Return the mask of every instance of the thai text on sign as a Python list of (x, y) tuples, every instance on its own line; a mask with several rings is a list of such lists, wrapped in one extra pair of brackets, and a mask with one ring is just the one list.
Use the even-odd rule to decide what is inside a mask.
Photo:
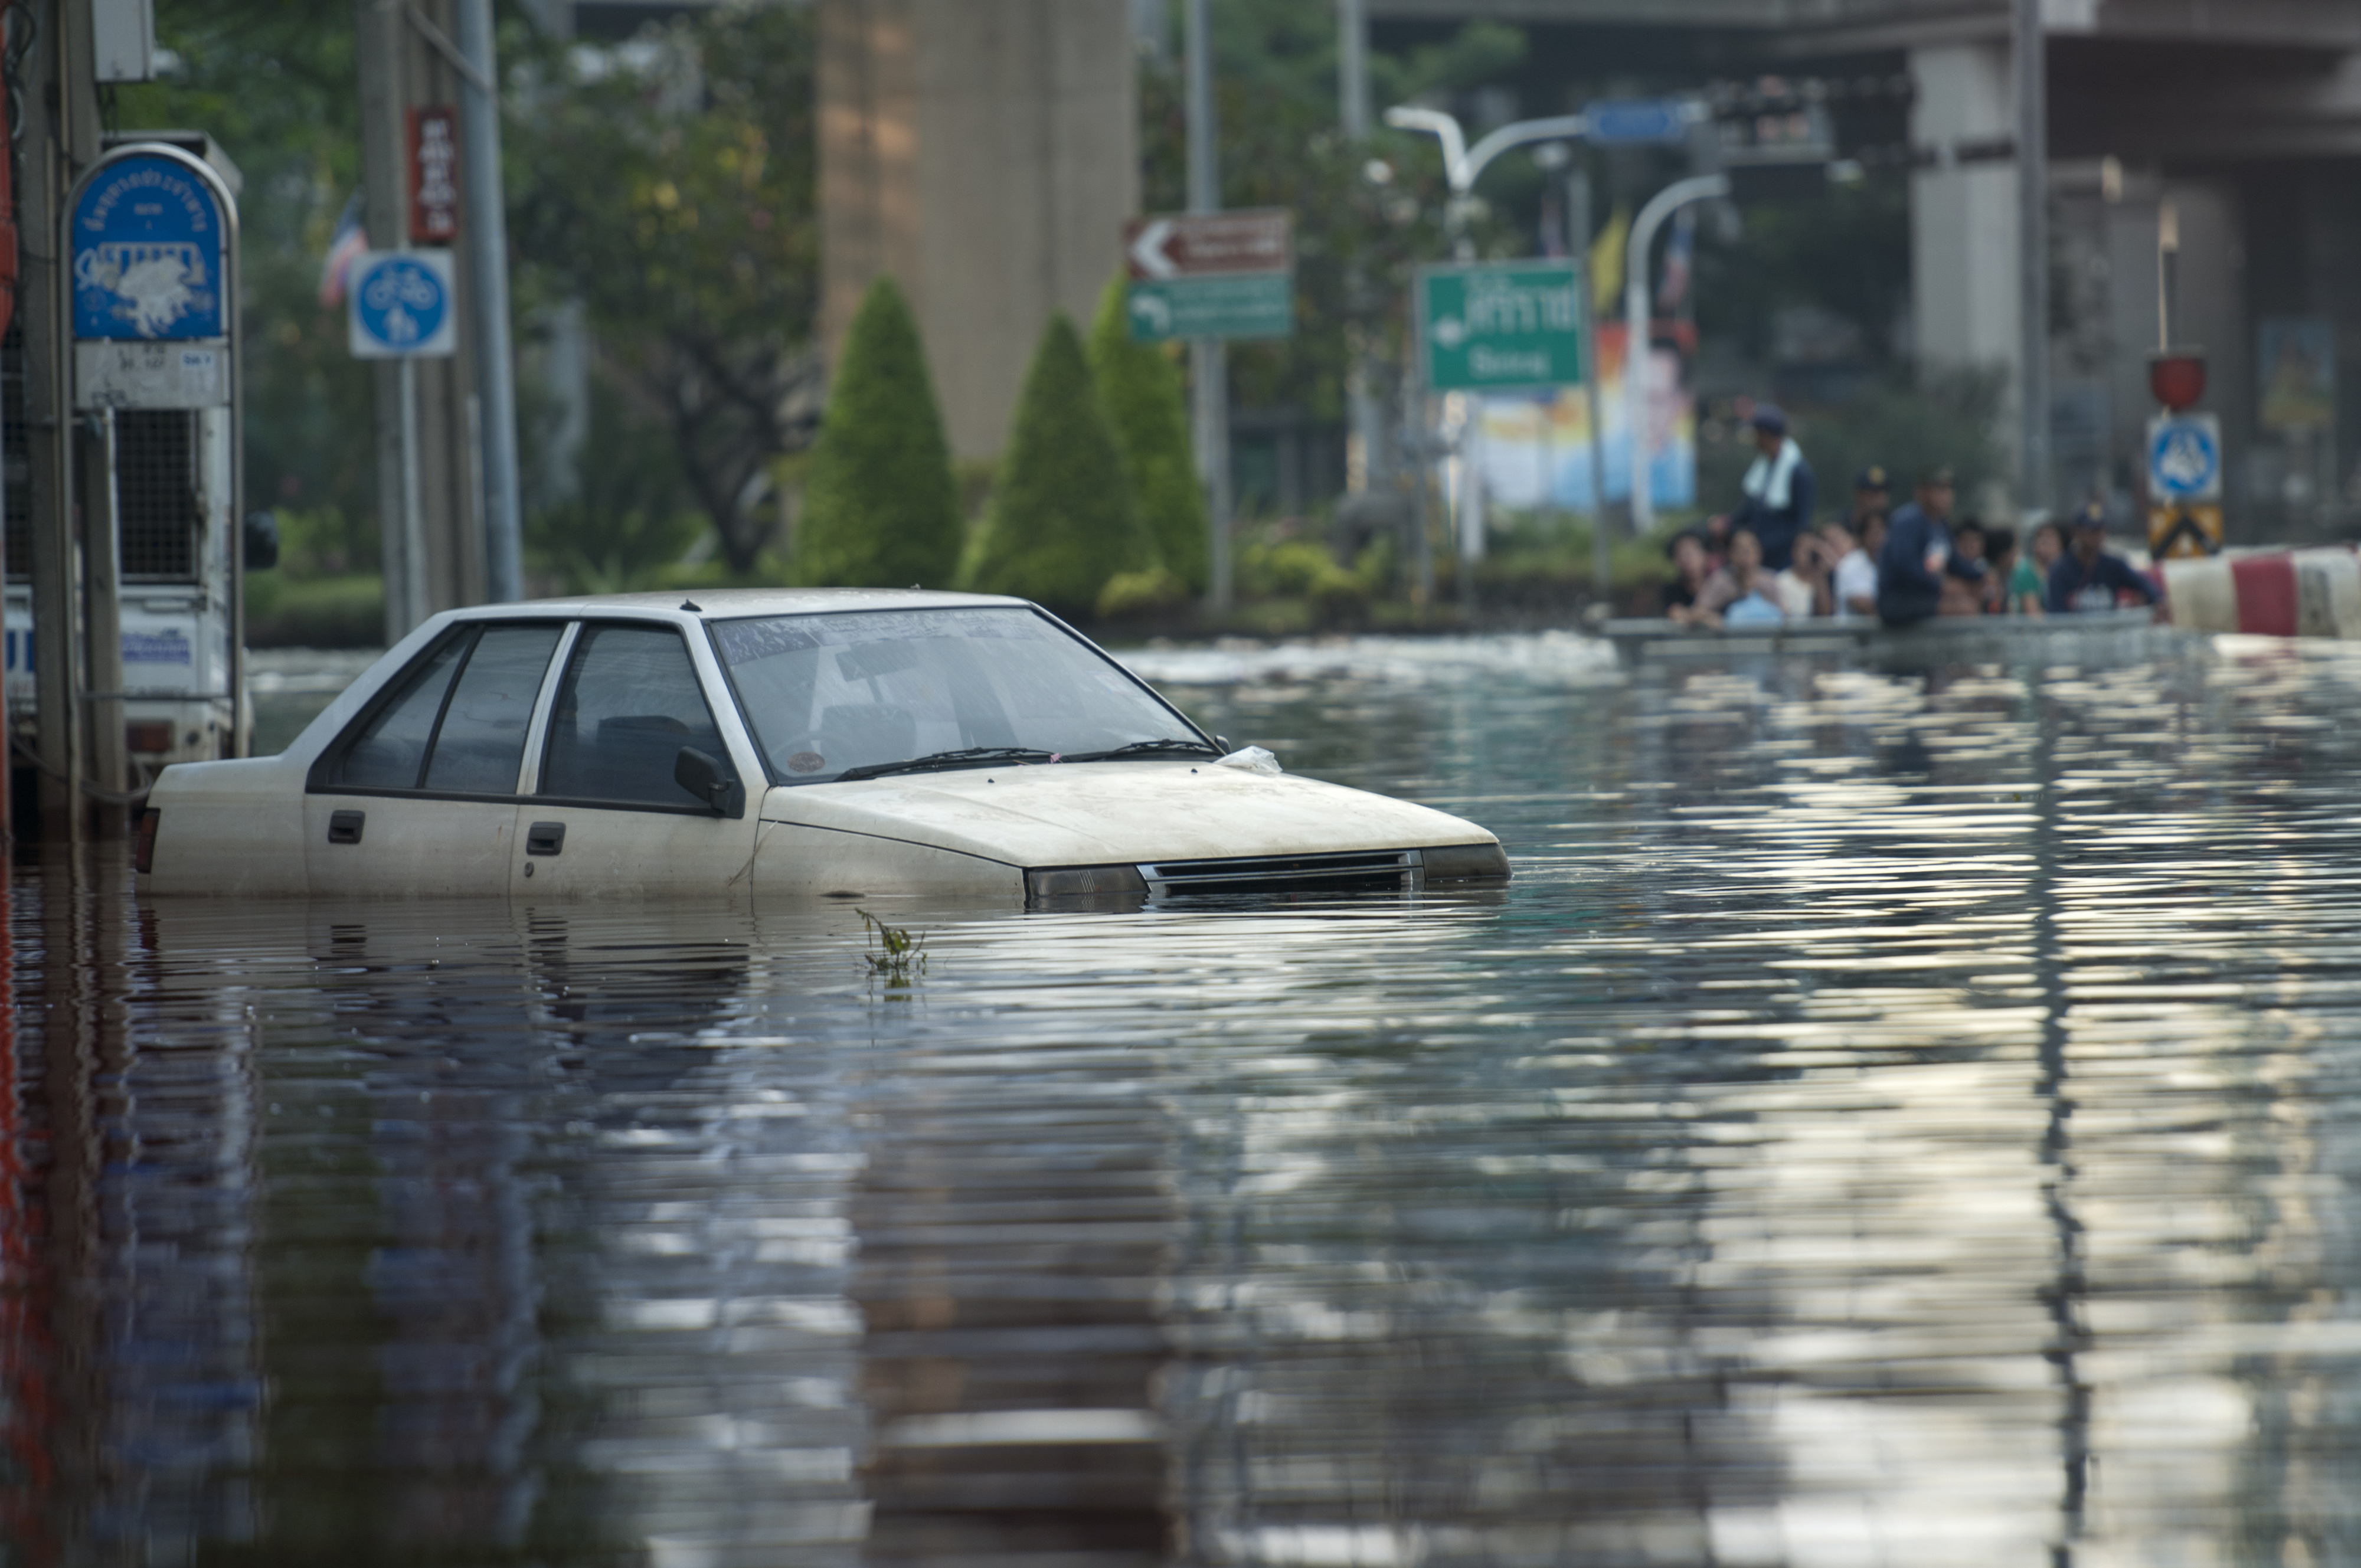
[(456, 111), (448, 105), (415, 106), (409, 110), (411, 192), (411, 239), (414, 242), (446, 242), (457, 236), (459, 226)]

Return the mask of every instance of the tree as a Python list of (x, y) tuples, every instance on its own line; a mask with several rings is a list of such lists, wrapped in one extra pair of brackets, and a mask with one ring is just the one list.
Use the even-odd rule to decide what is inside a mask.
[(631, 50), (598, 51), (542, 39), (519, 77), (539, 77), (527, 111), (509, 119), (511, 230), (541, 297), (584, 302), (604, 354), (669, 426), (688, 486), (717, 530), (723, 557), (735, 572), (751, 570), (774, 515), (765, 498), (771, 461), (808, 443), (800, 410), (818, 393), (821, 370), (812, 342), (818, 288), (812, 21), (805, 6), (733, 5), (642, 33)]
[(1206, 504), (1195, 473), (1180, 378), (1172, 360), (1156, 347), (1134, 340), (1130, 334), (1126, 279), (1118, 273), (1103, 295), (1087, 347), (1093, 378), (1112, 424), (1138, 511), (1164, 566), (1192, 593), (1202, 593), (1209, 576)]
[(1063, 614), (1088, 614), (1107, 580), (1118, 572), (1149, 569), (1156, 565), (1155, 550), (1138, 516), (1113, 429), (1092, 380), (1078, 335), (1064, 313), (1057, 313), (1045, 330), (1020, 395), (1013, 433), (972, 575), (974, 588), (1032, 598)]
[(806, 484), (804, 518), (796, 541), (796, 579), (808, 586), (900, 587), (920, 583), (947, 584), (955, 572), (962, 543), (962, 524), (950, 457), (916, 322), (898, 286), (882, 274), (872, 284), (851, 326)]

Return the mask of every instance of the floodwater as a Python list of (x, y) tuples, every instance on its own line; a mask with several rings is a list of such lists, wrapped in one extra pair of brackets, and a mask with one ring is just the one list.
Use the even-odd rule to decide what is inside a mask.
[(853, 911), (137, 905), (118, 857), (19, 864), (11, 894), (14, 1031), (0, 1064), (0, 1563), (14, 1564), (2322, 1564), (2361, 1561), (2361, 652), (2340, 645), (2156, 640), (2024, 644), (2019, 662), (1906, 672), (1828, 660), (1660, 665), (1622, 676), (1577, 637), (1139, 654), (1208, 725), (1309, 773), (1441, 805), (1497, 828), (1517, 869), (1506, 893), (1452, 900), (1015, 916), (897, 906), (928, 958), (905, 983), (869, 975)]

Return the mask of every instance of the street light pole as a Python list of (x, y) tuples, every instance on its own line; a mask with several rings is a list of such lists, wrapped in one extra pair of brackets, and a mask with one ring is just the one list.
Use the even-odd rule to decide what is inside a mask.
[(458, 0), (459, 48), (472, 68), (462, 88), (462, 142), (467, 175), (460, 182), (475, 300), (489, 597), (493, 602), (513, 602), (523, 598), (520, 478), (511, 331), (507, 244), (491, 0)]
[(1499, 127), (1469, 148), (1458, 120), (1445, 112), (1400, 104), (1386, 111), (1386, 123), (1397, 128), (1426, 132), (1439, 138), (1451, 200), (1445, 216), (1456, 261), (1474, 261), (1473, 242), (1466, 233), (1473, 186), (1487, 166), (1502, 154), (1519, 146), (1584, 137), (1589, 124), (1583, 115), (1554, 116), (1516, 122)]
[(1633, 223), (1628, 241), (1625, 272), (1626, 361), (1624, 380), (1631, 462), (1631, 515), (1634, 532), (1643, 534), (1653, 525), (1653, 499), (1650, 492), (1646, 423), (1647, 392), (1645, 378), (1649, 348), (1649, 302), (1648, 272), (1650, 248), (1659, 228), (1677, 209), (1691, 203), (1728, 197), (1731, 188), (1728, 176), (1718, 173), (1686, 178), (1662, 190), (1642, 207)]
[[(1231, 600), (1231, 497), (1225, 345), (1218, 339), (1199, 339), (1191, 344), (1195, 455), (1209, 509), (1209, 609), (1217, 616), (1228, 610)], [(1213, 95), (1209, 0), (1187, 0), (1185, 75), (1188, 205), (1191, 213), (1212, 213), (1221, 210)]]
[(2021, 510), (2048, 506), (2050, 477), (2049, 428), (2047, 129), (2046, 125), (2046, 49), (2041, 0), (2013, 0), (2012, 10), (2019, 208), (2020, 408), (2020, 472)]

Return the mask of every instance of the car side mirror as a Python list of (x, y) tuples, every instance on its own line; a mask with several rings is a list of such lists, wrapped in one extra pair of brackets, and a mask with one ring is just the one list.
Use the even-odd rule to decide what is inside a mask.
[(741, 814), (739, 785), (735, 780), (725, 775), (722, 764), (709, 754), (692, 747), (683, 747), (676, 754), (673, 774), (676, 783), (718, 815), (730, 816)]
[(258, 510), (247, 514), (244, 520), (242, 539), (243, 566), (246, 571), (270, 570), (278, 565), (280, 550), (280, 532), (275, 513), (268, 510)]

